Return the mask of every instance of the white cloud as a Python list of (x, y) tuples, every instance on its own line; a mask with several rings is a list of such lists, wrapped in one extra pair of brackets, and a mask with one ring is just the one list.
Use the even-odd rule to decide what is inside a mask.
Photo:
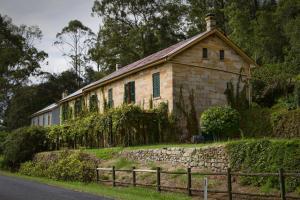
[(47, 61), (50, 64), (41, 66), (43, 70), (53, 73), (58, 73), (70, 68), (70, 67), (65, 58), (62, 57), (61, 52), (52, 44), (55, 40), (56, 33), (60, 32), (63, 27), (71, 20), (76, 19), (80, 20), (83, 24), (91, 28), (96, 33), (101, 22), (100, 18), (91, 16), (92, 8), (94, 0), (0, 0), (0, 15), (7, 15), (12, 18), (13, 22), (18, 25), (22, 24), (29, 25), (38, 25), (41, 29), (43, 33), (43, 38), (41, 42), (37, 44), (38, 48), (43, 50), (49, 54)]

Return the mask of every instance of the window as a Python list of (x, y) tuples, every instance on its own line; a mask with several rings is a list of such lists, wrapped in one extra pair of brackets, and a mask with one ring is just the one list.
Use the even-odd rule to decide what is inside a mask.
[(48, 125), (50, 125), (51, 119), (50, 114), (48, 114)]
[(135, 82), (133, 81), (131, 82), (129, 82), (124, 85), (124, 103), (135, 103)]
[(90, 112), (93, 112), (98, 111), (98, 99), (96, 94), (92, 94), (89, 99), (89, 108)]
[(225, 54), (224, 50), (220, 50), (220, 60), (224, 60), (224, 55), (225, 57), (224, 52)]
[(203, 58), (206, 59), (208, 58), (208, 49), (207, 48), (203, 48), (202, 55)]
[(42, 115), (43, 118), (42, 125), (43, 126), (47, 125), (46, 124), (45, 122), (46, 118), (45, 120), (45, 115)]
[(160, 97), (160, 73), (158, 73), (160, 72), (156, 73), (152, 75), (153, 85), (153, 98)]
[(82, 97), (81, 97), (77, 99), (76, 99), (74, 107), (75, 111), (75, 117), (76, 117), (82, 114), (82, 106), (83, 102), (82, 101)]
[(113, 91), (111, 87), (108, 91), (108, 107), (111, 108), (113, 107)]

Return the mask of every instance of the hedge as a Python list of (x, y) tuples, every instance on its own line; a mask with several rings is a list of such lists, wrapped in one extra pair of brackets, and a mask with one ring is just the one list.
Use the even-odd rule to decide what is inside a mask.
[(19, 170), (20, 173), (26, 175), (31, 176), (46, 177), (51, 179), (67, 181), (75, 181), (90, 182), (96, 179), (95, 170), (98, 165), (99, 161), (97, 158), (85, 153), (78, 151), (62, 151), (60, 152), (47, 152), (38, 154), (34, 157), (33, 161), (29, 161), (22, 164)]
[(24, 162), (28, 160), (31, 160), (35, 153), (48, 150), (47, 129), (40, 127), (25, 127), (23, 128), (17, 129), (8, 135), (3, 145), (3, 154), (4, 158), (3, 161), (5, 165), (9, 167), (14, 169), (19, 167), (20, 163)]
[(143, 110), (138, 106), (125, 104), (119, 107), (110, 109), (102, 113), (93, 113), (65, 122), (63, 125), (53, 126), (49, 128), (48, 138), (51, 143), (51, 149), (58, 149), (61, 147), (77, 148), (81, 146), (88, 147), (99, 147), (122, 146), (128, 146), (150, 144), (175, 140), (176, 135), (174, 135), (175, 129), (174, 122), (168, 112), (168, 104), (162, 103), (155, 109), (149, 111)]
[(216, 107), (211, 107), (204, 111), (201, 116), (200, 123), (201, 121), (201, 126), (203, 133), (210, 135), (213, 135), (214, 139), (226, 138), (231, 137), (235, 137), (239, 135), (239, 131), (240, 115), (238, 111), (228, 106), (214, 106)]
[[(300, 139), (288, 140), (273, 140), (262, 139), (260, 140), (251, 140), (232, 142), (227, 145), (227, 150), (229, 157), (230, 165), (232, 169), (236, 171), (251, 172), (278, 172), (279, 167), (285, 170), (300, 171)], [(266, 185), (273, 188), (279, 188), (278, 177), (248, 177), (246, 176), (241, 178), (242, 183), (247, 185), (262, 186)], [(288, 177), (286, 180), (287, 191), (293, 191), (300, 186), (300, 178)]]
[(300, 137), (300, 109), (295, 109), (297, 110), (285, 111), (287, 112), (282, 112), (276, 116), (276, 119), (274, 119), (273, 135), (277, 137), (282, 137), (289, 138)]

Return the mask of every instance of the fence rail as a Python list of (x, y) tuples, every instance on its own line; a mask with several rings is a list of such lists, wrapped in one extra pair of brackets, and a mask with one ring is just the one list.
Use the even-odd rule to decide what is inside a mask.
[[(207, 190), (208, 193), (220, 193), (227, 194), (228, 200), (232, 200), (234, 195), (239, 195), (257, 197), (266, 197), (277, 198), (281, 200), (294, 199), (300, 200), (300, 197), (290, 196), (286, 195), (285, 182), (285, 177), (300, 177), (300, 172), (292, 172), (290, 171), (286, 172), (282, 169), (278, 169), (278, 173), (254, 173), (236, 172), (232, 172), (230, 168), (227, 169), (227, 172), (212, 173), (196, 172), (192, 172), (192, 168), (187, 168), (186, 172), (166, 171), (162, 171), (160, 167), (157, 167), (156, 170), (150, 169), (137, 169), (133, 166), (132, 169), (116, 169), (114, 166), (110, 168), (96, 168), (97, 182), (108, 182), (112, 183), (113, 188), (116, 184), (123, 185), (142, 186), (151, 187), (155, 187), (159, 193), (162, 189), (167, 190), (167, 189), (180, 190), (185, 190), (189, 196), (193, 196), (193, 192), (203, 193), (205, 189), (200, 189), (192, 188), (192, 175), (213, 176), (222, 176), (226, 177), (227, 186), (227, 190)], [(279, 180), (280, 191), (280, 195), (251, 193), (239, 192), (233, 191), (232, 186), (232, 176), (255, 176), (264, 177), (277, 176)], [(187, 187), (181, 187), (167, 186), (161, 185), (161, 174), (186, 175), (187, 177)], [(149, 184), (137, 183), (137, 173), (151, 173), (156, 174), (156, 184)], [(116, 172), (126, 172), (132, 174), (132, 182), (126, 182), (116, 181)], [(110, 172), (112, 180), (100, 180), (100, 172), (102, 171)]]

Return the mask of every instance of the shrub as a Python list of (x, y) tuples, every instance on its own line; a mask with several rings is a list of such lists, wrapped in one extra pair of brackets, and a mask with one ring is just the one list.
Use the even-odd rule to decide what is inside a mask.
[(203, 112), (201, 116), (201, 126), (203, 130), (204, 133), (207, 134), (213, 135), (214, 139), (218, 139), (221, 137), (231, 137), (235, 134), (239, 132), (239, 129), (240, 115), (238, 111), (232, 108), (225, 106), (227, 107), (215, 106), (217, 107), (212, 107)]
[(45, 128), (37, 127), (29, 127), (25, 128), (21, 128), (14, 131), (10, 134), (8, 136), (3, 146), (4, 148), (3, 152), (4, 158), (4, 162), (8, 167), (15, 168), (19, 167), (20, 163), (24, 162), (28, 160), (32, 159), (33, 155), (38, 152), (47, 150), (48, 149), (48, 145), (46, 136), (47, 132)]
[(9, 133), (4, 131), (0, 131), (0, 154), (4, 153), (3, 152), (3, 148), (5, 148), (3, 146), (7, 136), (8, 136)]
[(89, 182), (95, 180), (95, 170), (99, 161), (99, 160), (87, 154), (80, 152), (63, 151), (61, 152), (49, 152), (37, 154), (33, 160), (33, 161), (26, 162), (21, 165), (19, 172), (24, 175), (45, 177), (57, 180), (70, 181), (78, 181)]
[(300, 109), (296, 109), (296, 110), (287, 111), (283, 112), (277, 114), (276, 118), (273, 120), (275, 121), (274, 123), (273, 132), (274, 136), (279, 137), (292, 138), (296, 137), (300, 137)]
[[(252, 140), (233, 142), (227, 144), (227, 150), (229, 157), (230, 165), (232, 169), (236, 171), (253, 172), (278, 172), (278, 168), (284, 168), (284, 170), (299, 171), (300, 169), (300, 140), (284, 140), (272, 141), (263, 139), (261, 140)], [(271, 176), (269, 177), (255, 177), (245, 176), (240, 178), (243, 184), (258, 186), (269, 186), (273, 188), (279, 188), (278, 177)], [(286, 182), (287, 190), (292, 191), (300, 186), (300, 178), (291, 177), (287, 177)]]
[(271, 112), (269, 108), (264, 108), (257, 105), (253, 105), (249, 108), (251, 109), (241, 111), (241, 118), (240, 127), (245, 137), (260, 137), (271, 136), (272, 134), (272, 129), (271, 116)]
[(47, 137), (50, 141), (50, 145), (51, 149), (58, 149), (61, 147), (77, 148), (81, 146), (88, 147), (98, 147), (121, 146), (129, 146), (162, 142), (170, 138), (169, 135), (174, 136), (174, 122), (170, 119), (172, 119), (168, 113), (168, 108), (167, 104), (163, 103), (155, 109), (146, 111), (135, 105), (127, 105), (125, 104), (119, 107), (109, 109), (102, 113), (91, 113), (83, 117), (67, 121), (63, 125), (50, 127), (49, 132)]

